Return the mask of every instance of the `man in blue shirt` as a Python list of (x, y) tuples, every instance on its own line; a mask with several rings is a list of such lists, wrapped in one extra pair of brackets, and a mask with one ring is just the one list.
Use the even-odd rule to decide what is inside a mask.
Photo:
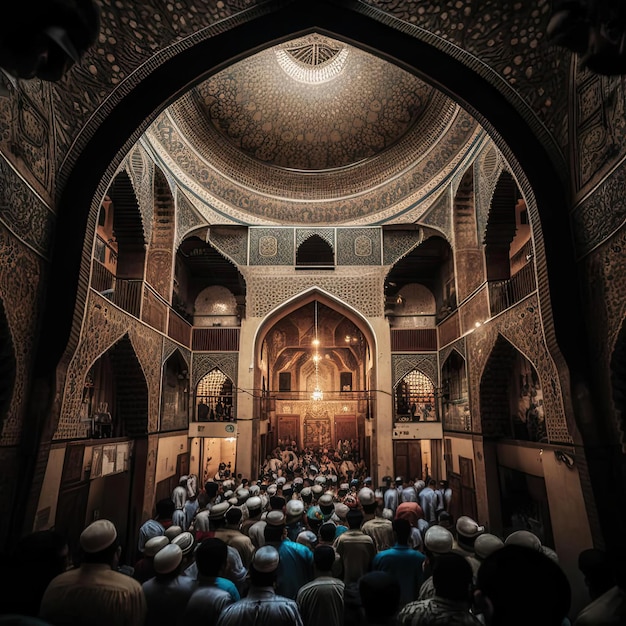
[(279, 554), (280, 560), (277, 570), (276, 593), (287, 598), (295, 600), (300, 588), (307, 583), (313, 580), (314, 575), (313, 562), (313, 554), (311, 550), (302, 544), (291, 541), (287, 537), (286, 518), (282, 510), (269, 511), (266, 517), (266, 525), (264, 531), (265, 545), (270, 545), (275, 547)]
[(423, 564), (426, 557), (420, 552), (411, 548), (408, 543), (411, 531), (411, 526), (408, 520), (400, 518), (393, 521), (393, 529), (396, 541), (393, 547), (378, 553), (372, 561), (372, 570), (380, 570), (388, 573), (399, 583), (401, 592), (399, 609), (408, 603), (417, 599), (423, 576)]

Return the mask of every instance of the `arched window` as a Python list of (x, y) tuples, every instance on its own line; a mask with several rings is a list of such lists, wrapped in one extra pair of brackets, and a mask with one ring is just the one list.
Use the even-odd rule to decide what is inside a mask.
[(218, 368), (214, 368), (199, 381), (196, 390), (196, 421), (234, 421), (235, 417), (234, 405), (233, 386), (232, 381), (222, 372)]
[(396, 387), (396, 421), (432, 421), (437, 419), (435, 406), (434, 385), (431, 379), (418, 369), (414, 369), (405, 376)]

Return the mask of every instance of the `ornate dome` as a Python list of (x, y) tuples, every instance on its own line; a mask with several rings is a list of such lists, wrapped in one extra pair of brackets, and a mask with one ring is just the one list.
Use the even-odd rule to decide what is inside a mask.
[(434, 201), (443, 182), (453, 174), (481, 131), (473, 119), (448, 97), (398, 66), (362, 50), (317, 33), (313, 33), (267, 49), (235, 63), (194, 87), (170, 106), (152, 126), (145, 136), (161, 163), (189, 194), (191, 200), (210, 222), (260, 224), (361, 224), (400, 220), (413, 221)]

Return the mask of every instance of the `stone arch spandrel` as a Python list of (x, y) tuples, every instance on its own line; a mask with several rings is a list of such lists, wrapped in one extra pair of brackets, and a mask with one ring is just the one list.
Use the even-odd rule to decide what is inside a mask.
[(195, 390), (199, 382), (207, 373), (216, 368), (226, 375), (236, 387), (237, 383), (238, 362), (239, 358), (238, 353), (231, 353), (194, 353), (192, 365), (192, 388)]
[(435, 389), (438, 385), (437, 360), (437, 355), (401, 354), (392, 354), (392, 369), (393, 377), (392, 382), (394, 387), (410, 372), (417, 369), (430, 379)]
[(72, 439), (86, 436), (88, 424), (79, 423), (80, 405), (82, 401), (83, 383), (90, 368), (95, 361), (127, 333), (144, 373), (148, 390), (148, 424), (149, 432), (156, 432), (158, 423), (158, 409), (160, 382), (160, 370), (162, 346), (159, 334), (138, 322), (116, 307), (105, 298), (91, 291), (84, 326), (84, 336), (89, 339), (80, 342), (67, 369), (66, 379), (58, 425), (53, 439)]
[(567, 423), (557, 368), (548, 350), (543, 334), (536, 296), (532, 296), (474, 331), (466, 337), (468, 360), (468, 379), (473, 432), (482, 432), (480, 417), (480, 384), (489, 358), (499, 334), (505, 339), (529, 361), (538, 373), (544, 395), (544, 401), (547, 435), (550, 442), (571, 444), (573, 440)]
[(383, 285), (386, 267), (355, 266), (353, 267), (336, 267), (331, 276), (327, 274), (319, 275), (304, 275), (278, 267), (253, 267), (241, 268), (248, 286), (247, 301), (247, 316), (263, 318), (273, 310), (289, 300), (311, 289), (319, 288), (341, 301), (348, 304), (365, 317), (382, 317), (384, 313)]
[(6, 318), (6, 326), (13, 346), (15, 374), (11, 399), (4, 422), (0, 424), (2, 445), (15, 445), (21, 440), (22, 417), (28, 394), (28, 383), (35, 346), (36, 326), (40, 313), (40, 305), (38, 299), (38, 286), (43, 269), (41, 259), (8, 232), (4, 227), (0, 224), (0, 292)]

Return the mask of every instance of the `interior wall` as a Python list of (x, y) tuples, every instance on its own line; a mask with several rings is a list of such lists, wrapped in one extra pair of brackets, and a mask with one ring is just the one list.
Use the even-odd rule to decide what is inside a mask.
[(444, 439), (451, 439), (453, 472), (459, 474), (460, 472), (459, 456), (474, 459), (474, 449), (471, 437), (466, 437), (454, 436), (448, 433), (444, 433)]
[(60, 487), (66, 447), (63, 443), (62, 445), (51, 447), (41, 490), (34, 524), (33, 531), (44, 530), (50, 529), (54, 525), (56, 514), (58, 495)]
[(159, 437), (156, 468), (155, 485), (163, 480), (174, 475), (176, 471), (177, 458), (179, 454), (183, 454), (189, 450), (189, 440), (186, 433), (172, 436), (163, 436)]
[[(237, 453), (237, 440), (234, 438), (203, 438), (202, 440), (204, 447), (202, 472), (199, 476), (202, 484), (208, 480), (212, 480), (219, 468), (219, 464), (222, 462), (226, 464), (231, 463), (231, 471), (235, 474), (238, 470), (236, 465)], [(250, 479), (251, 477), (246, 474), (242, 474)]]
[(554, 447), (527, 446), (499, 443), (497, 447), (497, 460), (500, 465), (532, 475), (543, 477), (546, 485), (555, 549), (559, 556), (560, 564), (567, 575), (572, 587), (572, 609), (570, 614), (574, 616), (589, 602), (588, 594), (577, 565), (578, 556), (582, 550), (593, 547), (591, 532), (584, 502), (577, 467), (567, 468), (562, 462), (558, 462), (554, 454)]

